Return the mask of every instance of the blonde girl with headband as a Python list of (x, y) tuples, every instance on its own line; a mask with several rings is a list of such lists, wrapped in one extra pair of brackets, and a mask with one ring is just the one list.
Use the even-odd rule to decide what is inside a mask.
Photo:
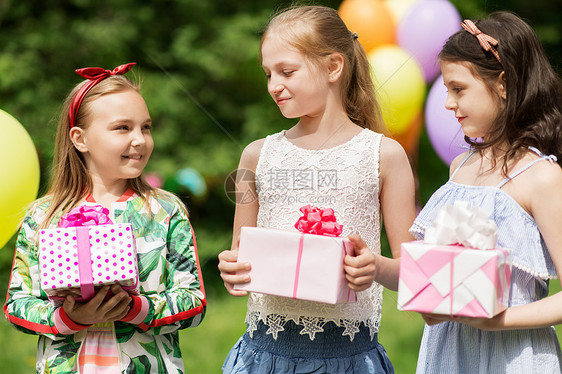
[[(398, 143), (382, 135), (384, 126), (380, 117), (367, 57), (355, 34), (348, 29), (335, 10), (325, 7), (306, 6), (291, 8), (278, 14), (271, 20), (262, 37), (260, 52), (268, 90), (284, 117), (299, 119), (293, 127), (251, 143), (242, 153), (239, 169), (251, 170), (256, 175), (252, 181), (238, 180), (237, 187), (238, 195), (258, 197), (252, 202), (237, 200), (232, 248), (219, 254), (219, 268), (226, 288), (233, 296), (244, 296), (247, 292), (234, 290), (234, 285), (249, 282), (248, 276), (236, 273), (250, 268), (251, 263), (237, 263), (238, 241), (241, 225), (293, 230), (300, 213), (298, 208), (310, 204), (334, 209), (339, 224), (343, 224), (343, 236), (348, 236), (355, 247), (355, 257), (345, 256), (344, 265), (349, 288), (358, 291), (358, 302), (333, 305), (253, 293), (249, 293), (246, 320), (248, 330), (232, 349), (223, 366), (224, 373), (393, 373), (393, 367), (377, 337), (380, 325), (383, 287), (397, 290), (400, 243), (412, 239), (408, 231), (415, 215), (413, 175), (406, 154)], [(270, 178), (285, 171), (291, 176), (310, 171), (315, 179), (327, 170), (333, 173), (336, 183), (319, 183), (311, 188), (278, 188)], [(382, 217), (394, 259), (380, 256), (380, 234)]]
[(442, 206), (451, 205), (458, 200), (468, 201), (488, 211), (498, 226), (497, 246), (513, 249), (513, 264), (509, 305), (505, 311), (490, 319), (467, 318), (433, 315), (423, 315), (427, 323), (422, 339), (417, 368), (417, 373), (560, 373), (562, 369), (560, 347), (553, 325), (562, 323), (562, 292), (549, 296), (548, 284), (562, 269), (562, 168), (562, 86), (531, 27), (512, 13), (499, 12), (477, 21), (465, 20), (462, 29), (447, 40), (439, 56), (445, 85), (449, 91), (444, 107), (454, 112), (472, 149), (456, 158), (451, 164), (449, 181), (434, 193), (414, 222), (411, 232), (421, 239)]
[[(160, 373), (183, 372), (184, 368), (179, 347), (178, 330), (197, 326), (203, 318), (206, 303), (194, 236), (185, 207), (178, 198), (145, 182), (142, 174), (153, 149), (150, 115), (137, 85), (123, 76), (135, 63), (122, 65), (111, 71), (99, 68), (88, 68), (76, 70), (86, 80), (75, 87), (65, 101), (58, 126), (53, 165), (53, 176), (49, 192), (31, 205), (19, 230), (7, 298), (4, 308), (5, 316), (17, 329), (26, 333), (38, 335), (36, 373), (128, 373), (149, 372)], [(40, 286), (38, 258), (38, 229), (57, 227), (65, 213), (99, 205), (107, 209), (112, 223), (131, 223), (135, 238), (139, 276), (139, 294), (130, 294), (118, 285), (102, 286), (89, 301), (78, 301), (80, 295), (70, 291), (61, 303), (52, 303)]]

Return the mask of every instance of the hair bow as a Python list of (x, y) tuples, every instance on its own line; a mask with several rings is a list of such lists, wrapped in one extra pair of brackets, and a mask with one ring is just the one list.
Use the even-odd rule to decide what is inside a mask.
[(484, 50), (492, 52), (499, 62), (501, 63), (501, 60), (499, 54), (495, 48), (499, 43), (496, 39), (484, 33), (475, 25), (473, 21), (467, 19), (461, 22), (461, 26), (468, 32), (473, 35), (478, 39), (479, 43)]
[(80, 88), (80, 89), (75, 95), (71, 103), (69, 110), (69, 122), (70, 128), (74, 127), (79, 108), (85, 96), (96, 84), (112, 75), (121, 75), (127, 73), (136, 63), (134, 62), (121, 65), (112, 70), (109, 70), (97, 67), (90, 67), (78, 69), (75, 70), (76, 73), (90, 81)]

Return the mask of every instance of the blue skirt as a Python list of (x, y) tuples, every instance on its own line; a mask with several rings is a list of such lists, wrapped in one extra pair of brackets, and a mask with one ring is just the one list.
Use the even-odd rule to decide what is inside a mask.
[(324, 327), (324, 332), (315, 334), (315, 338), (312, 342), (307, 335), (300, 335), (302, 326), (297, 326), (293, 321), (288, 321), (285, 325), (285, 330), (279, 333), (276, 341), (271, 335), (266, 333), (268, 327), (261, 322), (251, 338), (247, 332), (241, 337), (231, 350), (222, 367), (224, 373), (256, 374), (285, 373), (331, 373), (389, 374), (395, 372), (383, 346), (379, 343), (376, 334), (371, 341), (369, 329), (361, 324), (359, 332), (355, 334), (353, 341), (347, 336), (341, 336), (344, 329), (329, 321)]

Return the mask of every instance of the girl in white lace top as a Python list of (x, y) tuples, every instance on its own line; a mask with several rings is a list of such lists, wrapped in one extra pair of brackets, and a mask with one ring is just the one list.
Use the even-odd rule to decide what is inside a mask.
[[(334, 209), (336, 216), (355, 247), (355, 256), (345, 256), (344, 267), (349, 287), (358, 292), (358, 302), (332, 305), (254, 293), (250, 293), (248, 300), (247, 331), (233, 348), (223, 366), (223, 371), (229, 373), (392, 373), (393, 369), (384, 349), (377, 341), (381, 312), (382, 286), (397, 290), (400, 243), (412, 239), (408, 231), (415, 215), (413, 175), (405, 153), (398, 143), (374, 131), (383, 129), (367, 57), (355, 34), (349, 31), (335, 10), (323, 7), (307, 6), (290, 8), (273, 18), (262, 37), (261, 46), (262, 65), (268, 80), (268, 91), (286, 118), (299, 118), (299, 122), (290, 129), (256, 141), (247, 146), (241, 157), (237, 185), (238, 199), (236, 207), (232, 248), (219, 254), (219, 268), (227, 290), (234, 296), (245, 296), (245, 291), (234, 290), (234, 285), (249, 282), (249, 276), (236, 273), (250, 268), (251, 264), (237, 262), (239, 233), (242, 226), (253, 226), (292, 230), (299, 216), (299, 207), (309, 204)], [(393, 258), (380, 256), (380, 228), (383, 217)]]

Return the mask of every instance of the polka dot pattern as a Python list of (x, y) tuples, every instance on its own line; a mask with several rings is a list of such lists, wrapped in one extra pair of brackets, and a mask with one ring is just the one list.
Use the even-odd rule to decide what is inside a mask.
[[(137, 263), (137, 257), (132, 229), (130, 224), (109, 224), (89, 227), (89, 235), (93, 285), (100, 286), (107, 284), (114, 284), (116, 280), (123, 286), (136, 286), (138, 270)], [(80, 287), (77, 239), (75, 227), (68, 228), (46, 229), (40, 231), (39, 240), (39, 261), (41, 286), (48, 295), (53, 295), (61, 289)]]

